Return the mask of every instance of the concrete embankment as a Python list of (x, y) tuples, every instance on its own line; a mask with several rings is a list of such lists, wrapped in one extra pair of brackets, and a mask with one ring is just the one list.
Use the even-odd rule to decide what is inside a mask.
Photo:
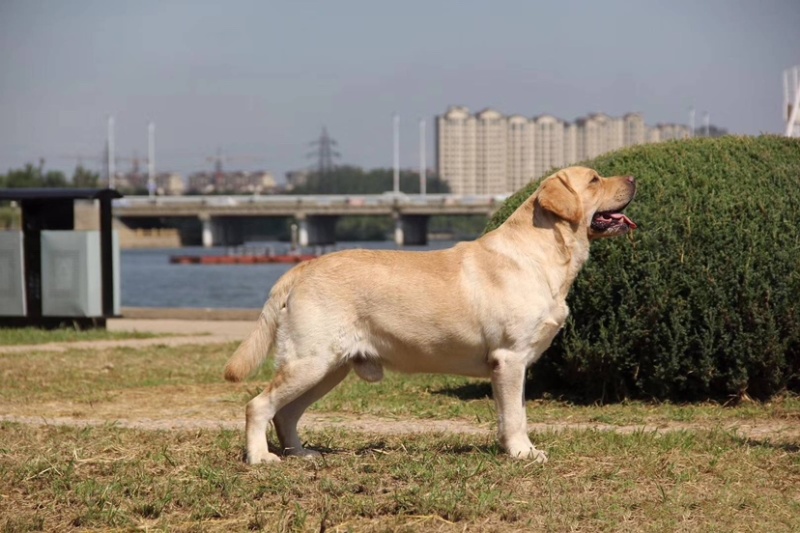
[[(177, 248), (181, 246), (180, 235), (178, 229), (168, 228), (138, 229), (131, 229), (115, 218), (112, 227), (118, 233), (120, 241), (120, 247), (124, 249), (141, 248)], [(93, 202), (76, 202), (74, 220), (75, 230), (99, 230), (99, 207)]]
[(255, 321), (260, 313), (260, 309), (228, 309), (206, 308), (156, 308), (134, 307), (122, 307), (121, 314), (123, 319), (164, 319), (177, 320), (226, 321)]
[[(136, 331), (154, 333), (164, 335), (175, 334), (183, 336), (172, 340), (176, 344), (239, 341), (246, 337), (255, 326), (260, 309), (202, 309), (180, 308), (122, 308), (121, 318), (107, 320), (107, 329), (111, 331)], [(195, 337), (202, 334), (206, 337)]]

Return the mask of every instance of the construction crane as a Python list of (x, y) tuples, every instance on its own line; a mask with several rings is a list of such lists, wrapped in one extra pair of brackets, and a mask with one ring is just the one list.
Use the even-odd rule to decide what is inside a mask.
[(218, 187), (222, 184), (224, 171), (223, 170), (223, 163), (228, 163), (238, 161), (261, 162), (265, 160), (263, 157), (250, 155), (243, 155), (229, 156), (223, 155), (221, 148), (218, 148), (215, 156), (207, 156), (206, 161), (214, 165), (214, 181), (216, 186)]
[[(79, 167), (84, 167), (84, 161), (90, 161), (97, 164), (101, 167), (106, 167), (105, 169), (106, 177), (108, 177), (108, 159), (106, 155), (96, 156), (89, 156), (78, 153), (73, 154), (68, 154), (60, 155), (59, 158), (76, 160)], [(130, 173), (135, 176), (140, 176), (140, 166), (142, 163), (147, 164), (148, 159), (139, 157), (136, 151), (132, 157), (114, 156), (114, 162), (131, 162), (131, 169)]]
[(102, 156), (89, 156), (82, 154), (67, 154), (63, 155), (59, 155), (58, 158), (63, 159), (69, 159), (77, 161), (77, 166), (84, 167), (84, 161), (90, 161), (98, 163), (104, 163), (106, 160), (106, 158)]
[[(107, 158), (105, 155), (101, 156), (89, 156), (79, 153), (75, 154), (65, 154), (57, 156), (62, 159), (69, 159), (76, 160), (78, 166), (83, 166), (83, 161), (90, 161), (103, 164), (107, 163)], [(127, 157), (117, 156), (113, 159), (117, 162), (130, 162), (132, 166), (131, 169), (134, 174), (138, 174), (142, 163), (146, 164), (149, 160), (145, 157), (139, 157), (135, 151), (133, 157)]]

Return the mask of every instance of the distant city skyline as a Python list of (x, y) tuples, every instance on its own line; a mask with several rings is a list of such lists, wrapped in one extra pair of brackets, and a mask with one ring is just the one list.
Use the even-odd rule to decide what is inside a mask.
[[(3, 0), (0, 9), (0, 172), (45, 158), (47, 167), (71, 172), (81, 154), (87, 166), (98, 169), (105, 144), (107, 115), (114, 115), (118, 171), (127, 171), (135, 151), (143, 161), (147, 153), (147, 123), (156, 123), (156, 171), (190, 172), (214, 168), (207, 160), (220, 150), (232, 159), (227, 169), (266, 170), (282, 181), (285, 172), (315, 165), (305, 157), (323, 125), (339, 143), (340, 163), (372, 168), (392, 166), (392, 114), (400, 115), (400, 164), (405, 169), (419, 165), (419, 119), (432, 124), (435, 116), (450, 105), (510, 110), (529, 117), (547, 113), (568, 121), (595, 112), (616, 116), (632, 111), (644, 113), (649, 123), (689, 123), (689, 108), (695, 108), (698, 128), (707, 112), (711, 122), (735, 134), (783, 133), (782, 70), (800, 63), (800, 11), (795, 0), (674, 2), (610, 0), (606, 2), (425, 2), (413, 0), (399, 4), (363, 1), (283, 3), (244, 1), (224, 3), (144, 0), (133, 4), (95, 0)], [(428, 127), (427, 166), (434, 166), (434, 129)]]
[(458, 194), (499, 194), (510, 193), (543, 176), (554, 168), (562, 168), (615, 150), (640, 144), (692, 137), (694, 133), (687, 124), (663, 123), (648, 127), (642, 113), (630, 112), (616, 118), (603, 113), (594, 113), (568, 122), (549, 114), (528, 117), (518, 114), (507, 115), (500, 110), (489, 108), (473, 113), (466, 107), (452, 106), (436, 118), (436, 159), (438, 176), (449, 185), (452, 192)]

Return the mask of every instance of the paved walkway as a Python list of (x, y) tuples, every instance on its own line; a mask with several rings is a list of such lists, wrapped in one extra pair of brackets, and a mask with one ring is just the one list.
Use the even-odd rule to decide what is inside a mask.
[(255, 326), (255, 319), (251, 321), (235, 320), (193, 320), (171, 319), (139, 319), (123, 318), (107, 320), (107, 329), (111, 331), (134, 331), (161, 334), (169, 334), (186, 335), (190, 336), (205, 335), (205, 342), (208, 342), (208, 336), (225, 341), (232, 341), (241, 340), (249, 334)]
[[(124, 318), (107, 320), (107, 330), (119, 332), (142, 332), (162, 335), (156, 338), (91, 341), (59, 342), (31, 345), (0, 346), (0, 353), (19, 353), (33, 351), (46, 351), (61, 352), (71, 349), (104, 349), (116, 347), (143, 347), (155, 345), (164, 345), (175, 346), (179, 345), (236, 342), (242, 340), (254, 329), (259, 310), (236, 310), (224, 311), (168, 309), (136, 310), (123, 312)], [(237, 318), (232, 320), (227, 317)]]

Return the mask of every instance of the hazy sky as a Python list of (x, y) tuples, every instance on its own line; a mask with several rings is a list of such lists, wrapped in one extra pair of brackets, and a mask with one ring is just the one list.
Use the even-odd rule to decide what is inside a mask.
[(148, 121), (157, 123), (157, 168), (184, 172), (211, 167), (205, 160), (220, 148), (233, 159), (227, 168), (266, 168), (282, 179), (284, 172), (313, 164), (306, 156), (324, 124), (338, 142), (343, 162), (371, 168), (392, 165), (392, 112), (401, 116), (401, 165), (418, 167), (418, 120), (428, 119), (428, 164), (433, 165), (433, 117), (455, 103), (476, 111), (491, 106), (507, 114), (537, 115), (548, 112), (569, 121), (590, 112), (643, 112), (647, 123), (688, 122), (688, 108), (696, 107), (698, 126), (707, 110), (713, 123), (740, 135), (782, 131), (783, 69), (800, 63), (800, 0), (730, 0), (464, 1), (236, 1), (0, 0), (0, 172), (45, 157), (48, 166), (71, 171), (77, 161), (64, 157), (77, 154), (98, 157), (104, 148), (107, 114), (115, 115), (118, 156), (146, 155)]

